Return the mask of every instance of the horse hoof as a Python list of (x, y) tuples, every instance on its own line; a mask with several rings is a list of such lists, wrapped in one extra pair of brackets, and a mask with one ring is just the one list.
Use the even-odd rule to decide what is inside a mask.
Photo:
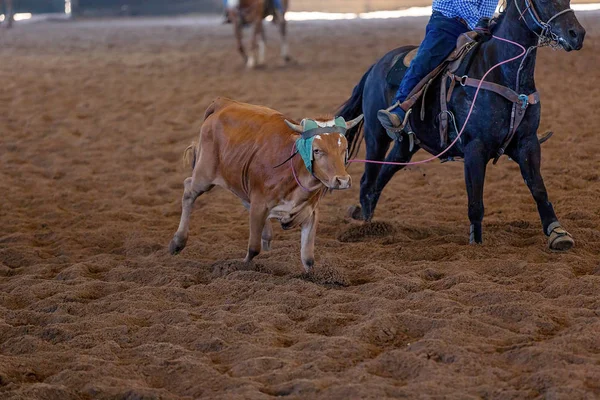
[(247, 61), (246, 66), (249, 69), (254, 69), (256, 65), (256, 61), (255, 61), (254, 57), (249, 57)]
[(169, 251), (171, 255), (175, 255), (180, 253), (185, 247), (186, 243), (186, 241), (182, 240), (180, 240), (176, 237), (174, 237), (170, 243), (169, 246)]
[(574, 246), (574, 241), (572, 237), (565, 229), (559, 226), (552, 230), (549, 236), (548, 242), (548, 246), (550, 250), (559, 251), (566, 251), (570, 249)]
[(348, 208), (347, 213), (347, 217), (356, 220), (364, 220), (362, 213), (362, 211), (361, 206), (355, 205), (353, 205)]

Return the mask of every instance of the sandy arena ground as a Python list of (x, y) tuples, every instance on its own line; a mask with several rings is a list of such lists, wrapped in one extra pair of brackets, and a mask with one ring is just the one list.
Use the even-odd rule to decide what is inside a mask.
[(190, 173), (181, 166), (181, 153), (196, 136), (206, 107), (216, 95), (273, 107), (295, 118), (331, 112), (346, 99), (366, 68), (390, 48), (420, 40), (426, 19), (295, 23), (290, 26), (292, 51), (297, 64), (279, 67), (276, 28), (269, 26), (269, 67), (247, 72), (237, 54), (229, 26), (184, 19), (22, 24), (0, 34), (0, 399), (267, 399), (277, 395), (303, 399), (406, 398), (582, 399), (600, 397), (600, 112), (600, 21), (598, 13), (578, 13), (588, 33), (583, 51), (570, 53), (545, 49), (539, 54), (537, 77), (543, 105), (542, 130), (553, 129), (556, 135), (543, 146), (543, 174), (558, 215), (577, 241), (574, 250), (564, 254), (548, 252), (535, 206), (515, 164), (505, 158), (487, 171), (484, 246), (468, 246), (468, 222), (462, 163), (434, 164), (399, 172), (384, 193), (376, 214), (377, 228), (367, 232), (345, 218), (346, 207), (357, 202), (362, 165), (351, 166), (354, 188), (325, 198), (318, 235), (316, 273), (309, 279), (303, 277), (299, 256), (299, 232), (276, 229), (272, 252), (261, 254), (252, 268), (242, 266), (248, 233), (247, 213), (236, 197), (219, 188), (197, 201), (188, 246), (178, 257), (167, 255), (167, 246), (178, 224), (183, 179)]

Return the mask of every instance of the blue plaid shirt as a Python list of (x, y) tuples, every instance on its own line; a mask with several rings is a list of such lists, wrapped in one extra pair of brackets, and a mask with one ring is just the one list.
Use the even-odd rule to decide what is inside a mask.
[(433, 11), (437, 11), (449, 18), (459, 17), (465, 20), (471, 29), (474, 29), (480, 18), (484, 17), (491, 18), (496, 10), (498, 0), (434, 0), (432, 7)]

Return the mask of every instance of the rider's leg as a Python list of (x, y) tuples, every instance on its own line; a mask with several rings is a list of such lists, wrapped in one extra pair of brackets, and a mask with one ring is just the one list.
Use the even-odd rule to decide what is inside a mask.
[(415, 86), (429, 73), (442, 63), (455, 48), (458, 37), (463, 33), (469, 31), (468, 27), (462, 22), (455, 18), (449, 18), (438, 12), (434, 11), (426, 28), (426, 35), (408, 69), (399, 87), (393, 102), (394, 106), (386, 110), (379, 110), (378, 117), (383, 126), (390, 132), (396, 132), (401, 130), (405, 116), (407, 111), (398, 106), (404, 101)]

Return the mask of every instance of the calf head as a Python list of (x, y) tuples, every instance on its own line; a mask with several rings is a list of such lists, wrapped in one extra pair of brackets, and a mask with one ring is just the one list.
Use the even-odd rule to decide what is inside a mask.
[(341, 116), (329, 121), (318, 121), (307, 119), (302, 120), (300, 125), (294, 124), (286, 120), (289, 127), (302, 135), (296, 142), (296, 146), (310, 173), (327, 187), (331, 189), (348, 189), (351, 185), (351, 178), (346, 169), (348, 154), (348, 143), (345, 136), (346, 131), (355, 126), (363, 119), (362, 115), (351, 121), (347, 122)]

